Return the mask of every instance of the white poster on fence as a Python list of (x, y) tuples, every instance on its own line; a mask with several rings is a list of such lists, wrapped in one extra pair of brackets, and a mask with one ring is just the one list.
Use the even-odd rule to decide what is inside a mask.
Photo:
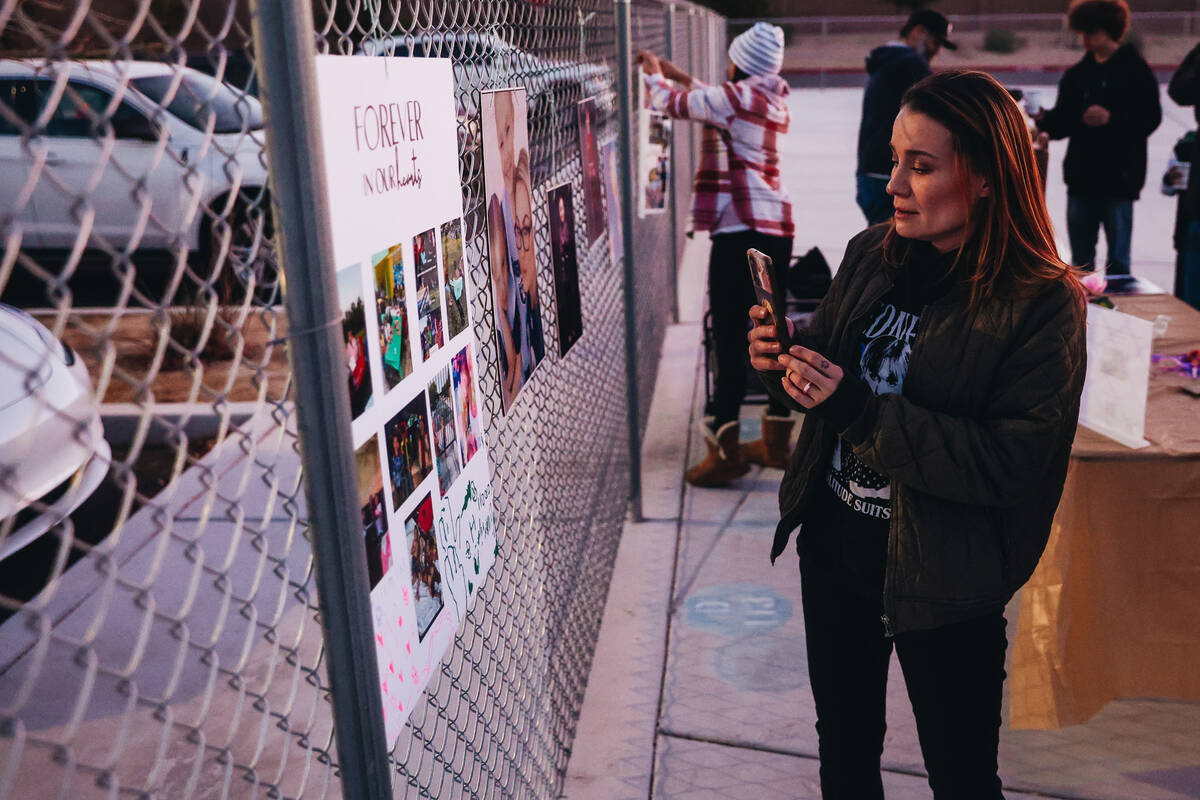
[(1130, 448), (1141, 448), (1149, 444), (1144, 438), (1153, 327), (1152, 322), (1089, 303), (1087, 333), (1087, 369), (1080, 410), (1080, 423)]
[(386, 731), (389, 743), (394, 742), (494, 561), (496, 550), (489, 465), (479, 409), (476, 361), (478, 350), (469, 317), (467, 274), (463, 261), (462, 197), (459, 176), (453, 78), (450, 59), (317, 56), (316, 70), (339, 298), (362, 519), (361, 535), (369, 580)]
[(638, 164), (637, 181), (639, 217), (666, 212), (670, 195), (670, 173), (672, 120), (663, 113), (651, 110), (646, 80), (642, 77), (636, 82), (639, 87), (638, 116)]

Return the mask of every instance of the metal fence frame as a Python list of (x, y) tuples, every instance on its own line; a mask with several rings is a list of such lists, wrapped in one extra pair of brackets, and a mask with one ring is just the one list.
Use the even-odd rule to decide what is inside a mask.
[[(677, 259), (683, 246), (698, 134), (689, 124), (674, 127), (670, 213), (638, 218), (631, 178), (637, 159), (634, 53), (651, 48), (708, 83), (723, 77), (726, 22), (701, 6), (658, 0), (497, 0), (473, 4), (436, 0), (192, 1), (141, 3), (130, 18), (117, 0), (0, 6), (0, 43), (21, 69), (35, 68), (40, 112), (28, 116), (14, 94), (0, 94), (1, 146), (13, 145), (22, 190), (0, 204), (0, 293), (19, 305), (33, 307), (52, 335), (69, 343), (91, 372), (94, 405), (113, 444), (101, 514), (89, 498), (7, 566), (37, 567), (29, 595), (0, 567), (0, 796), (143, 797), (553, 797), (561, 789), (623, 523), (640, 515), (640, 449), (666, 327), (675, 317)], [(582, 183), (573, 103), (603, 83), (600, 129), (620, 145), (624, 250), (611, 260), (603, 238), (579, 253), (586, 328), (570, 357), (542, 365), (514, 412), (500, 414), (483, 233), (477, 227), (482, 169), (476, 149), (459, 148), (467, 228), (464, 244), (492, 460), (500, 549), (496, 565), (396, 744), (383, 738), (347, 393), (327, 378), (344, 370), (314, 107), (313, 56), (319, 52), (354, 54), (368, 38), (414, 37), (428, 31), (500, 39), (513, 55), (481, 65), (459, 52), (460, 137), (472, 123), (480, 89), (526, 84), (539, 101), (529, 120), (535, 191), (570, 180), (581, 221)], [(160, 133), (145, 145), (154, 158), (139, 165), (126, 156), (117, 127), (136, 64), (146, 59), (176, 82), (194, 65), (232, 86), (239, 124), (225, 133), (203, 128), (193, 144), (167, 134), (172, 98), (192, 97), (202, 123), (218, 100), (176, 87), (143, 109)], [(32, 211), (39, 197), (65, 207), (69, 248), (45, 250)], [(72, 113), (90, 182), (71, 182), (52, 125)], [(89, 107), (69, 64), (82, 57), (113, 73), (104, 104)], [(139, 209), (138, 229), (128, 241), (104, 226), (111, 200)], [(0, 495), (53, 511), (55, 500), (19, 497), (14, 469), (0, 456)], [(544, 208), (535, 209), (540, 286), (552, 287)], [(250, 123), (251, 93), (261, 93), (270, 129), (264, 145)], [(270, 180), (250, 185), (249, 146)], [(178, 176), (173, 199), (154, 183), (168, 170)], [(286, 312), (280, 305), (275, 265), (286, 275)], [(547, 351), (557, 309), (546, 302)], [(152, 233), (164, 243), (152, 251), (138, 242)], [(222, 182), (234, 187), (218, 197), (203, 192)], [(16, 526), (1, 520), (0, 547)], [(79, 437), (85, 419), (64, 416)]]

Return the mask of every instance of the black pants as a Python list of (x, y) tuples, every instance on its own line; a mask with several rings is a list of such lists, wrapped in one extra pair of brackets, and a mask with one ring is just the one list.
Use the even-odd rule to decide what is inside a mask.
[[(713, 235), (708, 274), (708, 284), (716, 360), (715, 389), (704, 413), (715, 418), (714, 428), (738, 418), (741, 405), (745, 395), (748, 366), (748, 349), (747, 334), (750, 325), (749, 310), (756, 300), (746, 255), (747, 249), (752, 247), (770, 256), (777, 267), (777, 274), (783, 277), (791, 260), (793, 238), (773, 236), (751, 231)], [(770, 397), (767, 413), (785, 417), (789, 412), (785, 405)]]
[(881, 620), (881, 597), (869, 599), (848, 590), (828, 570), (802, 556), (802, 593), (810, 679), (816, 706), (822, 794), (824, 800), (883, 800), (880, 765), (885, 729), (885, 699), (889, 660), (894, 642), (914, 713), (924, 762), (936, 800), (1003, 800), (997, 769), (997, 758), (1006, 644), (1003, 611), (937, 629), (898, 634), (893, 641), (884, 636)]

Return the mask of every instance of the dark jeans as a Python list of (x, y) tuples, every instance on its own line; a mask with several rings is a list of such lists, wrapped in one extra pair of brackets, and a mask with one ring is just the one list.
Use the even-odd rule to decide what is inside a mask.
[(894, 643), (912, 704), (925, 765), (936, 800), (1003, 800), (997, 762), (1006, 639), (1003, 612), (931, 630), (897, 634), (894, 640), (884, 637), (881, 619), (881, 597), (868, 598), (848, 590), (826, 566), (801, 556), (802, 592), (810, 680), (816, 706), (822, 795), (825, 800), (883, 800), (880, 766), (885, 730), (885, 704), (888, 664)]
[(893, 216), (894, 210), (893, 198), (885, 191), (889, 179), (860, 174), (856, 176), (856, 202), (862, 210), (866, 218), (868, 225), (874, 225), (887, 220)]
[(1096, 246), (1100, 225), (1103, 224), (1108, 252), (1108, 261), (1106, 269), (1107, 274), (1129, 274), (1130, 270), (1133, 211), (1133, 201), (1093, 195), (1077, 195), (1069, 194), (1067, 212), (1068, 234), (1072, 251), (1072, 259), (1075, 266), (1090, 267), (1094, 264)]
[[(770, 256), (777, 268), (775, 273), (783, 277), (791, 260), (793, 238), (773, 236), (751, 231), (713, 235), (708, 274), (708, 283), (715, 351), (715, 389), (704, 414), (714, 417), (714, 429), (727, 422), (738, 419), (741, 405), (745, 395), (748, 366), (748, 347), (747, 334), (750, 325), (749, 310), (756, 300), (746, 253), (747, 249), (754, 248)], [(779, 416), (788, 416), (788, 408), (770, 396), (767, 413)]]

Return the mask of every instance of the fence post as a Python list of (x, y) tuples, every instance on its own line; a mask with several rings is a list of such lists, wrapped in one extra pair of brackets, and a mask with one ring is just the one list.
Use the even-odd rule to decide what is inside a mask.
[(343, 382), (328, 378), (345, 373), (326, 199), (327, 195), (316, 101), (314, 26), (310, 4), (279, 0), (254, 0), (253, 31), (267, 124), (267, 151), (278, 244), (287, 279), (286, 299), (290, 333), (288, 345), (294, 377), (294, 396), (300, 438), (317, 587), (340, 770), (344, 797), (383, 800), (391, 797), (387, 744), (384, 729), (366, 568), (362, 546), (348, 396)]
[(630, 0), (614, 0), (616, 8), (616, 28), (619, 93), (619, 135), (622, 171), (628, 178), (621, 185), (621, 210), (624, 233), (623, 244), (624, 302), (627, 399), (629, 418), (630, 491), (634, 521), (643, 521), (642, 494), (639, 386), (638, 381), (637, 326), (634, 259), (634, 190), (638, 180), (637, 169), (633, 162), (633, 146), (634, 114), (641, 111), (633, 108), (633, 63)]
[[(670, 177), (669, 213), (671, 222), (671, 249), (672, 257), (671, 280), (671, 304), (672, 322), (679, 323), (678, 282), (679, 256), (678, 243), (678, 200), (676, 190), (676, 171), (678, 163), (676, 155), (676, 144), (678, 140), (675, 129), (672, 127), (671, 148), (669, 165)], [(665, 57), (674, 63), (675, 58), (674, 45), (676, 6), (673, 2), (666, 5), (665, 16), (667, 29)]]

